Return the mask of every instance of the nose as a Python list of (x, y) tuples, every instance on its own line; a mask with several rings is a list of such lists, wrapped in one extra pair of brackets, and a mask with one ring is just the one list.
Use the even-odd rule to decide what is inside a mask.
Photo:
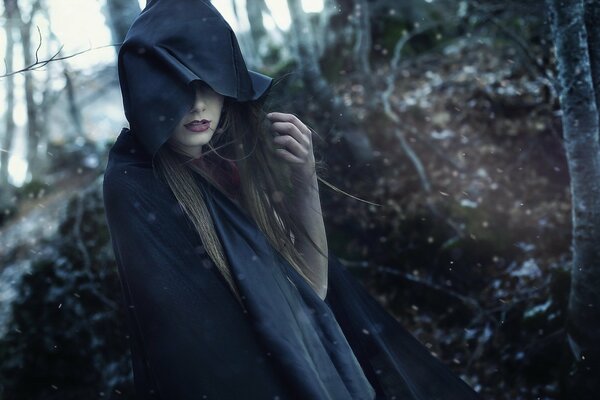
[(196, 94), (196, 97), (193, 104), (192, 108), (189, 112), (204, 112), (206, 109), (206, 101), (200, 95)]

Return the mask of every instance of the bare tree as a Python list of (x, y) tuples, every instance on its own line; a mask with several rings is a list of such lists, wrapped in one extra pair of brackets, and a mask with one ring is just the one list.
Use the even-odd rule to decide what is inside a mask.
[[(34, 78), (30, 73), (24, 74), (25, 88), (25, 95), (27, 114), (27, 152), (26, 157), (30, 174), (32, 179), (38, 179), (41, 172), (39, 166), (38, 144), (43, 133), (41, 132), (37, 106), (34, 95), (36, 89), (35, 85)], [(39, 47), (41, 44), (41, 35), (39, 46), (33, 50), (31, 37), (32, 29), (32, 22), (34, 17), (41, 7), (41, 0), (35, 0), (31, 6), (31, 10), (28, 16), (23, 16), (18, 1), (14, 0), (13, 7), (14, 15), (19, 26), (23, 53), (24, 65), (31, 65), (34, 61), (34, 53), (36, 60)]]
[(300, 0), (287, 0), (292, 22), (290, 33), (295, 39), (293, 44), (299, 69), (308, 92), (312, 95), (322, 109), (328, 110), (335, 119), (341, 138), (345, 139), (348, 146), (356, 162), (366, 162), (372, 160), (373, 153), (370, 141), (365, 132), (359, 128), (361, 124), (354, 116), (352, 111), (345, 105), (340, 97), (335, 94), (324, 77), (316, 54), (312, 32), (307, 16), (302, 8)]
[[(141, 10), (137, 0), (106, 0), (106, 4), (103, 10), (108, 19), (112, 38), (114, 44), (122, 43), (134, 19), (140, 14)], [(118, 54), (119, 46), (115, 46), (115, 50)]]
[(586, 4), (584, 14), (585, 24), (587, 31), (590, 62), (592, 78), (595, 93), (596, 107), (600, 116), (600, 30), (598, 26), (600, 23), (600, 4), (594, 0), (586, 0)]
[[(54, 89), (49, 83), (54, 75), (55, 63), (50, 62), (46, 62), (45, 66), (47, 77), (45, 86), (43, 89), (41, 99), (38, 106), (40, 121), (48, 121), (52, 109), (59, 99), (65, 88)], [(48, 152), (49, 139), (47, 135), (40, 136), (40, 141), (38, 145), (40, 157), (38, 161), (38, 167), (43, 171), (48, 172), (51, 166), (51, 156)], [(60, 42), (53, 31), (51, 23), (51, 19), (47, 7), (44, 7), (40, 10), (48, 22), (48, 27), (46, 43), (47, 54), (45, 60), (53, 59), (50, 48), (52, 44), (56, 44), (60, 47)], [(67, 68), (66, 58), (54, 58), (63, 69)], [(78, 132), (82, 132), (81, 124), (74, 123)], [(52, 183), (51, 176), (46, 176), (45, 181), (50, 184)], [(83, 107), (79, 101), (78, 108)]]
[[(4, 188), (3, 192), (7, 193), (8, 185), (8, 168), (13, 138), (15, 134), (15, 124), (13, 112), (15, 104), (14, 89), (14, 77), (10, 75), (5, 78), (6, 90), (5, 129), (2, 138), (2, 142), (0, 150), (0, 187)], [(7, 74), (14, 70), (14, 42), (15, 14), (16, 0), (4, 0), (4, 12), (6, 24), (4, 26), (6, 38), (5, 65)]]
[(371, 77), (370, 52), (372, 46), (371, 31), (370, 15), (368, 2), (365, 0), (356, 0), (354, 17), (356, 26), (357, 26), (354, 50), (354, 58), (359, 70), (365, 77)]
[(321, 39), (316, 43), (317, 47), (318, 57), (321, 58), (334, 41), (335, 37), (335, 32), (330, 29), (330, 21), (331, 17), (337, 14), (338, 10), (337, 4), (335, 0), (324, 0), (322, 11), (318, 13), (317, 27), (315, 28), (316, 32), (316, 36)]
[(68, 106), (68, 111), (72, 121), (74, 125), (74, 129), (77, 135), (81, 135), (84, 134), (83, 125), (79, 103), (77, 102), (75, 92), (75, 86), (73, 82), (72, 73), (69, 69), (67, 64), (63, 61), (63, 75), (65, 79), (65, 87), (67, 95)]
[(262, 67), (262, 58), (266, 53), (268, 41), (268, 35), (263, 23), (263, 10), (268, 12), (268, 8), (264, 0), (254, 0), (250, 1), (246, 1), (246, 7), (250, 29), (252, 47), (252, 51), (256, 56), (257, 64), (254, 66), (258, 68)]
[(573, 259), (571, 269), (571, 285), (566, 332), (570, 351), (563, 380), (567, 398), (587, 399), (596, 398), (600, 388), (600, 347), (598, 340), (600, 332), (600, 159), (598, 89), (599, 66), (598, 49), (600, 7), (597, 1), (571, 0), (546, 0), (550, 17), (559, 75), (564, 141), (571, 181), (573, 244)]

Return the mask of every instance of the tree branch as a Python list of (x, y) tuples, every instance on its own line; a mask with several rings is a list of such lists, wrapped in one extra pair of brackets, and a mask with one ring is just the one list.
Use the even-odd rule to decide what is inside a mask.
[[(89, 48), (64, 57), (57, 57), (62, 50), (64, 46), (62, 44), (60, 48), (53, 56), (46, 60), (40, 61), (37, 60), (37, 50), (36, 53), (36, 61), (33, 63), (19, 70), (1, 75), (0, 74), (0, 79), (6, 77), (20, 73), (36, 70), (41, 68), (51, 62), (56, 61), (68, 59), (91, 51), (103, 48), (116, 46), (120, 46), (122, 44), (114, 44), (99, 46), (100, 47)], [(40, 37), (40, 47), (41, 45), (41, 35)]]

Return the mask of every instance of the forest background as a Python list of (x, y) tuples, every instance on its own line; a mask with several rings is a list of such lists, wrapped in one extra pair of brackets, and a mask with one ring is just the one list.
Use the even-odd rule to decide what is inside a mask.
[[(598, 216), (600, 164), (598, 111), (600, 84), (600, 5), (591, 0), (467, 0), (212, 0), (234, 28), (249, 68), (283, 80), (274, 89), (273, 110), (296, 114), (320, 135), (314, 141), (318, 154), (329, 166), (321, 177), (354, 197), (320, 186), (329, 245), (381, 304), (432, 352), (486, 399), (591, 399), (597, 391), (598, 359), (600, 262)], [(2, 0), (0, 39), (3, 67), (0, 73), (0, 387), (0, 400), (21, 399), (131, 398), (133, 392), (128, 343), (117, 272), (102, 205), (102, 178), (109, 148), (127, 122), (123, 116), (115, 56), (129, 26), (146, 2), (140, 0)]]

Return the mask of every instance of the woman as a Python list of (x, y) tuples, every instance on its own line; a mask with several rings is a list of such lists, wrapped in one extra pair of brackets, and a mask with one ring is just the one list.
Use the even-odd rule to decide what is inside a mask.
[(327, 247), (320, 207), (310, 129), (292, 114), (274, 112), (265, 117), (262, 109), (273, 79), (247, 69), (233, 31), (211, 3), (198, 0), (151, 0), (131, 27), (119, 53), (119, 74), (125, 112), (131, 128), (122, 130), (110, 152), (104, 179), (104, 200), (131, 336), (132, 364), (138, 399), (475, 399), (477, 394), (434, 357), (414, 338), (353, 278)]
[[(195, 101), (189, 111), (176, 126), (167, 143), (158, 152), (158, 158), (162, 161), (158, 167), (176, 195), (181, 191), (172, 177), (185, 175), (187, 167), (198, 173), (227, 196), (243, 211), (251, 215), (274, 246), (280, 250), (313, 287), (321, 299), (325, 299), (327, 273), (327, 245), (317, 183), (316, 164), (312, 148), (311, 132), (295, 115), (275, 112), (268, 114), (272, 143), (261, 128), (247, 129), (240, 127), (250, 121), (256, 126), (256, 118), (244, 116), (247, 107), (255, 115), (262, 111), (260, 104), (240, 106), (232, 103), (224, 107), (226, 97), (215, 91), (205, 82), (196, 80), (189, 83), (195, 92)], [(196, 225), (204, 243), (214, 243), (218, 246), (218, 240), (209, 236), (212, 230), (201, 214), (197, 216), (190, 212), (188, 216)], [(208, 248), (209, 253), (216, 261), (235, 294), (236, 290), (224, 260), (220, 259), (219, 247)], [(182, 194), (178, 197), (180, 203), (190, 209), (202, 207), (202, 203), (186, 204), (187, 199), (196, 200), (202, 197), (197, 194), (187, 197)], [(292, 183), (285, 197), (279, 192), (280, 188)], [(240, 163), (244, 176), (240, 178), (237, 164), (233, 159)], [(267, 187), (267, 192), (257, 193), (255, 187)], [(211, 147), (207, 152), (203, 147)]]

